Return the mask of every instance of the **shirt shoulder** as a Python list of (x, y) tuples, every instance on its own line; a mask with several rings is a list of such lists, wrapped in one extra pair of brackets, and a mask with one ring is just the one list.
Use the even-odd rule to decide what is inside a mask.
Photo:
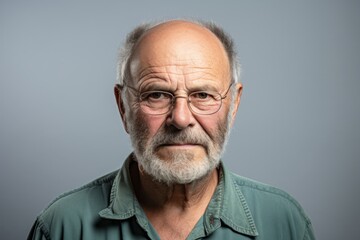
[(230, 174), (234, 188), (245, 200), (249, 211), (252, 215), (256, 226), (260, 235), (275, 236), (279, 236), (279, 234), (291, 237), (291, 239), (307, 239), (306, 236), (311, 235), (310, 239), (313, 239), (313, 231), (311, 222), (304, 210), (297, 200), (288, 193), (280, 189), (273, 186), (231, 173)]
[(230, 173), (235, 186), (235, 188), (241, 189), (241, 191), (245, 197), (251, 199), (251, 200), (256, 199), (263, 203), (267, 203), (272, 204), (279, 203), (283, 204), (288, 205), (295, 210), (299, 211), (306, 219), (306, 215), (303, 209), (297, 200), (284, 190), (278, 188), (258, 181), (238, 175), (234, 173)]
[[(118, 171), (116, 171), (97, 179), (81, 187), (68, 192), (61, 195), (51, 202), (48, 207), (43, 210), (38, 217), (34, 225), (37, 229), (31, 230), (40, 233), (47, 239), (54, 239), (53, 236), (65, 236), (63, 235), (73, 236), (81, 233), (83, 227), (96, 225), (100, 220), (98, 212), (108, 206), (111, 193), (111, 188)], [(63, 232), (65, 228), (67, 232)]]

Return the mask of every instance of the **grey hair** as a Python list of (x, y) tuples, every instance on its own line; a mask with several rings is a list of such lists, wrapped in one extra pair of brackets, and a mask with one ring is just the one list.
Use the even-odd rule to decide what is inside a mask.
[[(130, 78), (130, 73), (129, 64), (132, 56), (141, 37), (145, 35), (149, 30), (158, 25), (168, 21), (161, 21), (159, 22), (151, 22), (140, 25), (128, 34), (126, 39), (124, 43), (120, 49), (117, 66), (117, 82), (121, 85), (127, 82)], [(227, 54), (229, 61), (232, 75), (231, 80), (232, 83), (239, 82), (240, 76), (240, 64), (238, 60), (237, 53), (235, 49), (234, 43), (230, 35), (229, 35), (219, 26), (212, 22), (202, 21), (184, 20), (198, 25), (204, 27), (209, 30), (219, 39), (223, 46)]]

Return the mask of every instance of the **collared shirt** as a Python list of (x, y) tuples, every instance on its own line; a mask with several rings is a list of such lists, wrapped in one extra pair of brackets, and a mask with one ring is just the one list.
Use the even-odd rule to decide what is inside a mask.
[[(76, 239), (90, 240), (95, 239), (160, 239), (158, 235), (147, 218), (134, 193), (131, 181), (129, 167), (132, 160), (132, 154), (124, 163), (120, 171), (114, 172), (96, 180), (80, 188), (65, 194), (56, 199), (38, 217), (27, 239), (45, 240)], [(234, 174), (227, 170), (221, 162), (219, 183), (205, 212), (186, 239), (248, 239), (285, 240), (298, 239), (305, 240), (315, 239), (310, 221), (299, 204), (288, 194), (278, 189)]]

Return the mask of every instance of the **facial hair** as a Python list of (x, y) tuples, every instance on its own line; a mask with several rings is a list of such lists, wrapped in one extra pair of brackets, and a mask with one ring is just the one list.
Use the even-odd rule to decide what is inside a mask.
[[(205, 131), (200, 128), (187, 128), (179, 130), (172, 126), (164, 125), (150, 140), (148, 128), (138, 113), (134, 120), (129, 126), (131, 141), (134, 149), (134, 153), (139, 165), (140, 169), (157, 181), (168, 185), (175, 184), (186, 184), (200, 179), (207, 175), (218, 166), (228, 138), (230, 126), (230, 114), (222, 121), (218, 123), (214, 134), (210, 137)], [(191, 151), (183, 150), (173, 151), (167, 160), (161, 159), (156, 155), (156, 151), (160, 146), (170, 144), (181, 144), (181, 143), (201, 145), (205, 150), (207, 155), (202, 159), (194, 159), (194, 155)]]

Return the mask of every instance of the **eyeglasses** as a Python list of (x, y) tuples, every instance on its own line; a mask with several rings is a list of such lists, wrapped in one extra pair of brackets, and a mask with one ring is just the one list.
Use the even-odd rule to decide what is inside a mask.
[(150, 115), (162, 115), (170, 112), (173, 107), (175, 103), (176, 98), (187, 98), (188, 107), (194, 114), (205, 115), (209, 115), (214, 114), (219, 111), (222, 105), (222, 100), (226, 98), (229, 91), (233, 83), (231, 83), (228, 88), (226, 92), (223, 96), (219, 93), (215, 91), (198, 91), (190, 93), (187, 97), (185, 96), (176, 96), (170, 92), (162, 91), (150, 91), (140, 92), (132, 86), (124, 85), (137, 93), (138, 101), (140, 107), (143, 112)]

